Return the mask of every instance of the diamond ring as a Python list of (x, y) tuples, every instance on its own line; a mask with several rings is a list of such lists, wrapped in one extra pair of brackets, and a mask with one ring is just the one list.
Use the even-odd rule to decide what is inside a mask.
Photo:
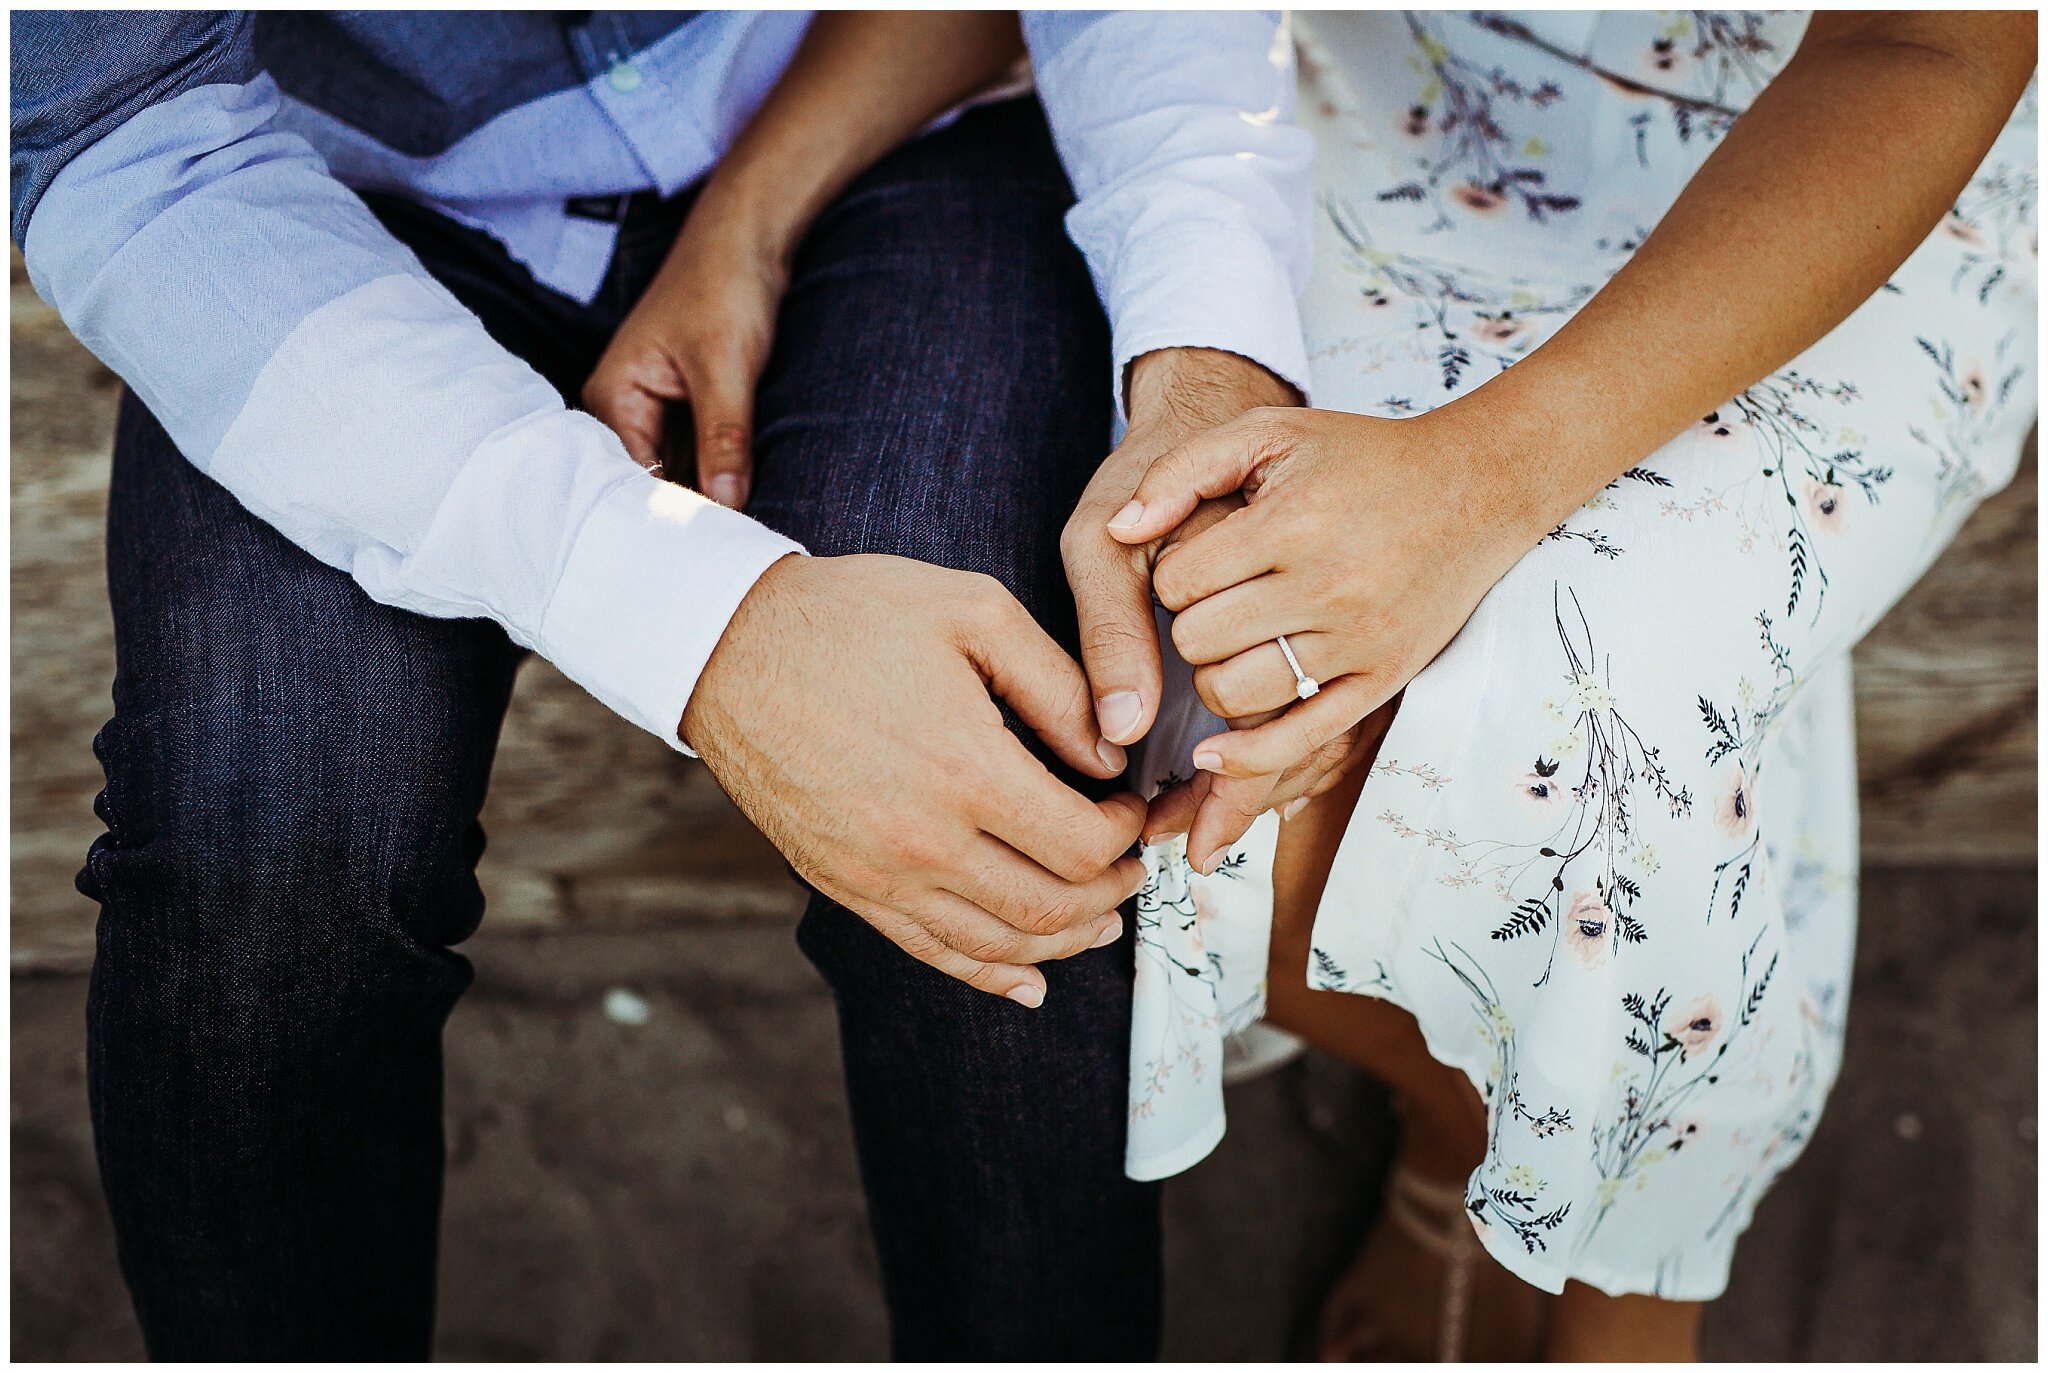
[(1305, 700), (1317, 694), (1321, 690), (1317, 681), (1304, 672), (1295, 654), (1284, 635), (1276, 636), (1275, 642), (1285, 657), (1288, 665), (1296, 679), (1296, 692), (1298, 699)]

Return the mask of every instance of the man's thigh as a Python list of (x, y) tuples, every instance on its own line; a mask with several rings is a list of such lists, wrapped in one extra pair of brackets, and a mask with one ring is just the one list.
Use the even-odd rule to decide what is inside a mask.
[(1083, 261), (1066, 237), (1061, 219), (1073, 201), (1035, 102), (1019, 100), (971, 111), (953, 125), (898, 150), (863, 177), (818, 220), (799, 255), (758, 400), (757, 474), (749, 512), (821, 554), (889, 553), (996, 576), (1071, 650), (1074, 642), (1072, 606), (1058, 557), (1058, 532), (1107, 448), (1111, 421), (1108, 331)]
[[(1111, 379), (1107, 328), (1083, 263), (1062, 228), (1071, 195), (1034, 102), (981, 109), (885, 159), (822, 217), (801, 251), (758, 402), (757, 469), (750, 512), (821, 554), (890, 553), (997, 577), (1071, 653), (1075, 618), (1058, 553), (1058, 533), (1109, 444)], [(1047, 1003), (1032, 1011), (973, 990), (908, 957), (845, 909), (815, 898), (799, 937), (836, 992), (861, 1161), (902, 1357), (1151, 1356), (1158, 1329), (1157, 1191), (1123, 1177), (1131, 941), (1049, 965)], [(889, 606), (874, 606), (875, 652), (889, 652)]]

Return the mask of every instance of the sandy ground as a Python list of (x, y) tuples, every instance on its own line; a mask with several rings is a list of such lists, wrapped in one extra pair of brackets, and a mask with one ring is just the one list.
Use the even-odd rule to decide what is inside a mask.
[[(869, 1358), (886, 1352), (878, 1286), (851, 1154), (829, 997), (780, 924), (765, 923), (640, 933), (481, 934), (468, 946), (481, 977), (449, 1026), (450, 1180), (445, 1221), (439, 1356), (466, 1359)], [(1892, 873), (1869, 888), (1845, 1076), (1809, 1151), (1765, 1204), (1741, 1251), (1732, 1292), (1710, 1312), (1706, 1349), (1713, 1358), (2032, 1359), (2035, 1349), (2035, 883), (2032, 871)], [(1218, 1155), (1169, 1186), (1169, 1356), (1222, 1359), (1281, 1358), (1369, 1215), (1389, 1131), (1382, 1099), (1368, 1082), (1326, 1060), (1310, 1059), (1232, 1091), (1231, 1131)], [(94, 1177), (82, 1082), (83, 977), (17, 975), (14, 982), (13, 1357), (27, 1359), (130, 1358), (140, 1353)], [(621, 1023), (604, 1005), (621, 988), (646, 1003), (644, 1024)]]

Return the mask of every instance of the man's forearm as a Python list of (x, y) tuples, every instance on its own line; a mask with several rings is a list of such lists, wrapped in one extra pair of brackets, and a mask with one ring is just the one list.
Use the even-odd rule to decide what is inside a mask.
[[(1943, 15), (1930, 27), (1923, 16), (1817, 16), (1802, 49), (1738, 122), (1631, 260), (1575, 318), (1526, 360), (1440, 413), (1508, 479), (1521, 508), (1500, 513), (1540, 533), (1705, 413), (1789, 361), (1839, 324), (1878, 288), (1937, 224), (1990, 146), (2026, 83), (2035, 43), (2030, 15)], [(1915, 40), (1922, 27), (1939, 48)]]

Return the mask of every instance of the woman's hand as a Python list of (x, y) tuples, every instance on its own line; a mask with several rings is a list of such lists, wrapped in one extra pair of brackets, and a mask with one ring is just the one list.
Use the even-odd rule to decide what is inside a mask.
[[(688, 480), (717, 503), (739, 510), (745, 503), (750, 485), (753, 401), (788, 278), (788, 226), (764, 223), (708, 186), (691, 212), (661, 270), (610, 342), (584, 389), (583, 401), (592, 414), (615, 430), (636, 462), (656, 472)], [(691, 429), (680, 434), (670, 425), (671, 407), (686, 403), (691, 410)], [(694, 471), (673, 470), (690, 452), (694, 436)]]
[[(1154, 592), (1176, 616), (1172, 634), (1206, 706), (1219, 717), (1239, 718), (1280, 712), (1262, 724), (1206, 739), (1194, 752), (1196, 767), (1225, 778), (1279, 775), (1328, 749), (1390, 700), (1452, 639), (1493, 584), (1550, 529), (1545, 503), (1501, 475), (1510, 470), (1457, 406), (1415, 420), (1393, 421), (1328, 411), (1263, 408), (1193, 439), (1157, 459), (1108, 528), (1121, 543), (1148, 543), (1178, 526), (1202, 502), (1242, 488), (1245, 507), (1164, 551), (1154, 567)], [(1320, 692), (1298, 701), (1295, 678), (1274, 639), (1283, 633)], [(1190, 834), (1190, 854), (1206, 850), (1208, 837)]]
[[(1162, 667), (1152, 606), (1154, 564), (1178, 543), (1192, 539), (1245, 503), (1235, 487), (1200, 504), (1156, 541), (1120, 541), (1105, 532), (1106, 521), (1123, 506), (1157, 459), (1193, 437), (1259, 406), (1285, 406), (1299, 400), (1293, 388), (1246, 358), (1212, 349), (1175, 348), (1143, 354), (1132, 365), (1127, 399), (1131, 422), (1124, 440), (1097, 471), (1062, 534), (1061, 551), (1077, 607), (1083, 659), (1096, 699), (1098, 722), (1106, 740), (1132, 743), (1150, 729), (1160, 703)], [(1193, 854), (1213, 855), (1237, 840), (1260, 814), (1334, 787), (1354, 753), (1355, 738), (1346, 733), (1278, 777), (1227, 778), (1202, 773), (1154, 798), (1143, 835), (1147, 842), (1186, 832)], [(1263, 723), (1263, 715), (1229, 721), (1241, 728)]]
[[(707, 180), (661, 270), (608, 347), (584, 390), (585, 405), (618, 433), (635, 460), (656, 472), (681, 461), (685, 436), (694, 436), (694, 471), (667, 475), (693, 478), (707, 496), (734, 509), (744, 506), (750, 485), (753, 402), (797, 246), (819, 213), (864, 170), (952, 105), (1001, 77), (1023, 53), (1016, 14), (1008, 11), (826, 12), (814, 18), (788, 68)], [(691, 406), (691, 431), (671, 428), (671, 408), (681, 402)]]

